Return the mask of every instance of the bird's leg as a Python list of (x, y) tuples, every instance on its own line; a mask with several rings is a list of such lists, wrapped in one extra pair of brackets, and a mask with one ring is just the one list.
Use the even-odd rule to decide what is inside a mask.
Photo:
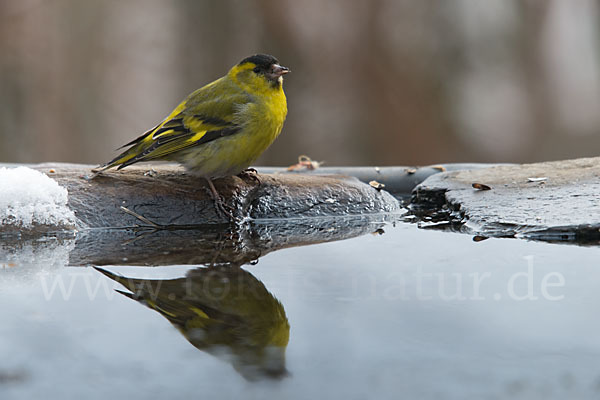
[(242, 179), (243, 179), (247, 178), (253, 181), (258, 185), (260, 186), (261, 185), (261, 181), (259, 177), (258, 176), (258, 171), (254, 168), (248, 168), (236, 175)]
[(223, 202), (221, 197), (210, 178), (205, 178), (208, 183), (211, 195), (213, 199), (214, 203), (217, 213), (221, 213), (227, 217), (231, 221), (235, 220), (231, 207), (227, 207)]

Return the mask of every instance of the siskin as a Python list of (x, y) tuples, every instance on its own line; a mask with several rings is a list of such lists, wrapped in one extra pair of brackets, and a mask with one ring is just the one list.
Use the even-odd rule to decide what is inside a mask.
[(287, 101), (282, 87), (284, 74), (288, 73), (289, 69), (280, 65), (274, 56), (258, 54), (246, 58), (230, 69), (227, 75), (193, 92), (167, 117), (158, 125), (124, 146), (129, 148), (109, 162), (93, 170), (95, 174), (113, 167), (123, 168), (134, 163), (146, 161), (175, 161), (184, 165), (191, 173), (206, 179), (216, 203), (222, 211), (226, 211), (222, 205), (212, 179), (239, 174), (247, 168), (267, 149), (280, 133), (287, 114)]
[(127, 288), (130, 292), (118, 290), (118, 292), (151, 308), (171, 322), (194, 347), (227, 361), (245, 378), (252, 381), (264, 378), (279, 379), (287, 376), (285, 354), (289, 339), (290, 326), (282, 305), (265, 287), (258, 279), (238, 265), (230, 264), (221, 266), (206, 268), (201, 267), (190, 271), (184, 278), (161, 280), (137, 279), (117, 275), (109, 271), (96, 267), (98, 271)]

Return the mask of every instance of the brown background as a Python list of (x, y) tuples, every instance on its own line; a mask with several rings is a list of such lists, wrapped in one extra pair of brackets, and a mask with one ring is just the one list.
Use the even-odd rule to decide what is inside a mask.
[(208, 1), (178, 0), (7, 0), (0, 2), (0, 162), (58, 161), (99, 163), (115, 156), (114, 149), (160, 121), (186, 94), (224, 74), (234, 63), (255, 52), (271, 53), (292, 70), (285, 83), (290, 113), (282, 135), (260, 160), (260, 164), (290, 165), (303, 153), (332, 165), (399, 165), (462, 161), (521, 162), (598, 155), (600, 147), (600, 37), (598, 0), (566, 0), (264, 0)]

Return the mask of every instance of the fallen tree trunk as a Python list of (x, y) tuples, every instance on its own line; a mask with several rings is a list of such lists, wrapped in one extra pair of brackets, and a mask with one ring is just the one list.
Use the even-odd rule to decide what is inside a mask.
[[(91, 180), (84, 179), (93, 166), (72, 164), (46, 163), (29, 167), (44, 173), (69, 191), (68, 206), (74, 213), (81, 228), (104, 228), (127, 227), (138, 225), (142, 222), (132, 214), (137, 214), (156, 224), (166, 226), (196, 226), (229, 223), (229, 219), (218, 212), (204, 180), (186, 173), (181, 167), (170, 165), (146, 165), (142, 167), (133, 166), (121, 171), (107, 171)], [(387, 192), (378, 190), (354, 178), (343, 176), (309, 176), (301, 174), (259, 174), (258, 181), (233, 177), (215, 180), (215, 185), (225, 203), (240, 221), (246, 218), (257, 219), (322, 217), (344, 216), (399, 212), (401, 207), (398, 201)]]

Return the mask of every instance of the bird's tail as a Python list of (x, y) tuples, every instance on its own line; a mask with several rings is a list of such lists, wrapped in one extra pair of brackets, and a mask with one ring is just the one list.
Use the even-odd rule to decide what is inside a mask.
[(116, 157), (112, 160), (91, 170), (97, 174), (103, 171), (117, 166), (120, 169), (126, 166), (134, 163), (135, 157), (139, 155), (139, 145), (134, 145), (127, 150), (123, 152)]
[(121, 153), (110, 161), (93, 169), (92, 172), (97, 175), (103, 171), (111, 168), (117, 166), (121, 168), (134, 163), (134, 159), (139, 155), (144, 146), (144, 140), (156, 130), (158, 126), (149, 130), (130, 142), (118, 148), (117, 150), (130, 146), (129, 148)]
[(104, 275), (126, 287), (127, 289), (131, 290), (134, 286), (130, 279), (124, 277), (102, 268), (93, 266), (93, 268)]
[(107, 169), (111, 168), (113, 166), (109, 164), (111, 163), (106, 163), (108, 164), (104, 164), (92, 169), (91, 171), (96, 175), (97, 175)]

